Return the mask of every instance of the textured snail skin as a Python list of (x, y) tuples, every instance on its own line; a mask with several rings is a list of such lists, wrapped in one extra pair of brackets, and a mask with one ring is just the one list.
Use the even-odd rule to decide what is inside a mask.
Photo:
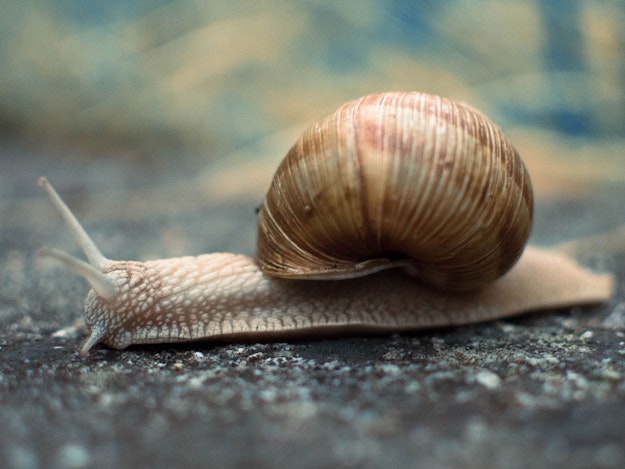
[(365, 332), (383, 332), (409, 330), (474, 323), (548, 307), (553, 308), (577, 303), (601, 301), (610, 295), (613, 285), (612, 276), (593, 274), (562, 255), (528, 246), (519, 262), (508, 274), (477, 292), (446, 294), (421, 285), (398, 270), (389, 270), (360, 278), (329, 282), (274, 279), (263, 274), (251, 258), (235, 254), (221, 253), (143, 262), (111, 261), (103, 273), (117, 286), (118, 292), (108, 301), (91, 289), (85, 302), (85, 320), (92, 333), (80, 351), (83, 356), (98, 341), (119, 350), (133, 344), (186, 342), (215, 338), (265, 340), (273, 338), (313, 337)]
[(476, 109), (436, 96), (413, 92), (392, 92), (366, 96), (343, 105), (334, 113), (314, 124), (298, 139), (278, 168), (258, 217), (257, 260), (266, 274), (284, 278), (346, 278), (365, 275), (388, 264), (388, 258), (411, 258), (419, 280), (444, 290), (472, 290), (488, 284), (508, 271), (521, 255), (532, 226), (533, 198), (529, 175), (519, 155), (498, 127)]

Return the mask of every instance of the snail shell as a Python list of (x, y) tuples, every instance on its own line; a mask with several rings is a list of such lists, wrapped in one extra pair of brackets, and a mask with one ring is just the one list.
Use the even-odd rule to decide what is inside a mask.
[(409, 258), (420, 281), (444, 290), (469, 290), (479, 288), (501, 276), (511, 268), (522, 253), (532, 225), (533, 197), (529, 175), (519, 155), (498, 127), (480, 112), (469, 106), (423, 93), (394, 92), (366, 96), (343, 105), (334, 113), (312, 125), (297, 141), (279, 167), (258, 215), (257, 261), (265, 274), (285, 278), (334, 279), (356, 277), (394, 265), (396, 260)]

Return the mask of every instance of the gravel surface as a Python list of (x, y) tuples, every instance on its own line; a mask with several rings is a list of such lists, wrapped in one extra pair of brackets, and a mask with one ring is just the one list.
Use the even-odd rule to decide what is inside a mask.
[[(75, 353), (85, 336), (79, 320), (87, 285), (54, 263), (38, 259), (32, 254), (41, 244), (77, 251), (58, 217), (47, 209), (47, 201), (35, 183), (38, 170), (47, 162), (34, 149), (12, 148), (28, 154), (31, 165), (2, 164), (12, 180), (28, 182), (6, 189), (1, 208), (7, 223), (0, 233), (0, 444), (0, 460), (9, 468), (128, 467), (507, 467), (622, 467), (625, 461), (625, 328), (622, 287), (610, 304), (561, 310), (475, 326), (387, 336), (266, 344), (197, 343), (180, 346), (144, 346), (120, 352), (98, 346), (84, 359)], [(91, 165), (62, 160), (56, 166), (57, 185), (105, 253), (113, 257), (148, 258), (216, 250), (253, 251), (255, 198), (244, 197), (188, 210), (179, 215), (148, 212), (115, 216), (129, 195), (127, 181), (139, 173), (119, 162)], [(558, 211), (558, 202), (539, 207), (535, 239), (548, 239), (559, 225), (564, 232), (583, 231), (590, 218), (602, 219), (602, 213), (617, 206), (618, 189), (612, 188), (577, 209)], [(75, 181), (90, 181), (102, 167), (117, 177), (90, 191)], [(595, 266), (621, 273), (624, 258), (595, 260)], [(21, 218), (14, 212), (29, 206), (37, 216)], [(72, 177), (61, 177), (64, 167), (72, 167)], [(188, 168), (181, 167), (172, 177), (184, 177)], [(151, 176), (154, 184), (164, 184), (157, 174)]]

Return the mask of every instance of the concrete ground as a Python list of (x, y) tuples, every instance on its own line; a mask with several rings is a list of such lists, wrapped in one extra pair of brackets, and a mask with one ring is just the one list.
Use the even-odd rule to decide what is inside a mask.
[[(185, 195), (184, 182), (194, 171), (193, 164), (163, 160), (132, 164), (120, 159), (83, 159), (32, 146), (5, 143), (0, 149), (0, 173), (2, 181), (0, 252), (0, 459), (7, 468), (130, 467), (422, 467), (435, 468), (622, 467), (625, 463), (625, 318), (622, 283), (625, 256), (590, 258), (593, 267), (614, 271), (619, 278), (617, 295), (609, 304), (569, 308), (473, 326), (393, 335), (281, 343), (211, 343), (134, 347), (121, 352), (98, 346), (84, 359), (76, 353), (85, 334), (79, 323), (87, 284), (56, 264), (35, 258), (34, 251), (43, 244), (77, 252), (70, 236), (36, 184), (36, 177), (44, 172), (65, 197), (107, 256), (141, 259), (223, 250), (252, 254), (254, 242), (254, 208), (259, 199), (246, 195), (226, 197), (219, 201), (199, 200), (190, 185)], [(608, 185), (584, 200), (539, 202), (533, 242), (549, 243), (589, 231), (591, 225), (607, 229), (623, 214), (621, 189)], [(183, 209), (177, 212), (169, 208), (166, 197), (151, 199), (152, 187), (166, 187)]]

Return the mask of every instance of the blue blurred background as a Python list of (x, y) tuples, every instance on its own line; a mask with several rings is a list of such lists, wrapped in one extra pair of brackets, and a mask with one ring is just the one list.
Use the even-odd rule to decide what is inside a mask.
[(124, 148), (181, 155), (221, 156), (278, 130), (311, 121), (334, 110), (340, 103), (367, 93), (390, 90), (421, 90), (468, 102), (484, 110), (522, 145), (545, 141), (544, 151), (583, 144), (608, 145), (607, 154), (617, 158), (625, 155), (622, 144), (625, 131), (625, 2), (614, 0), (509, 0), (385, 1), (380, 0), (248, 1), (208, 2), (196, 0), (156, 1), (2, 0), (0, 24), (0, 135), (5, 139), (18, 138), (116, 152)]

